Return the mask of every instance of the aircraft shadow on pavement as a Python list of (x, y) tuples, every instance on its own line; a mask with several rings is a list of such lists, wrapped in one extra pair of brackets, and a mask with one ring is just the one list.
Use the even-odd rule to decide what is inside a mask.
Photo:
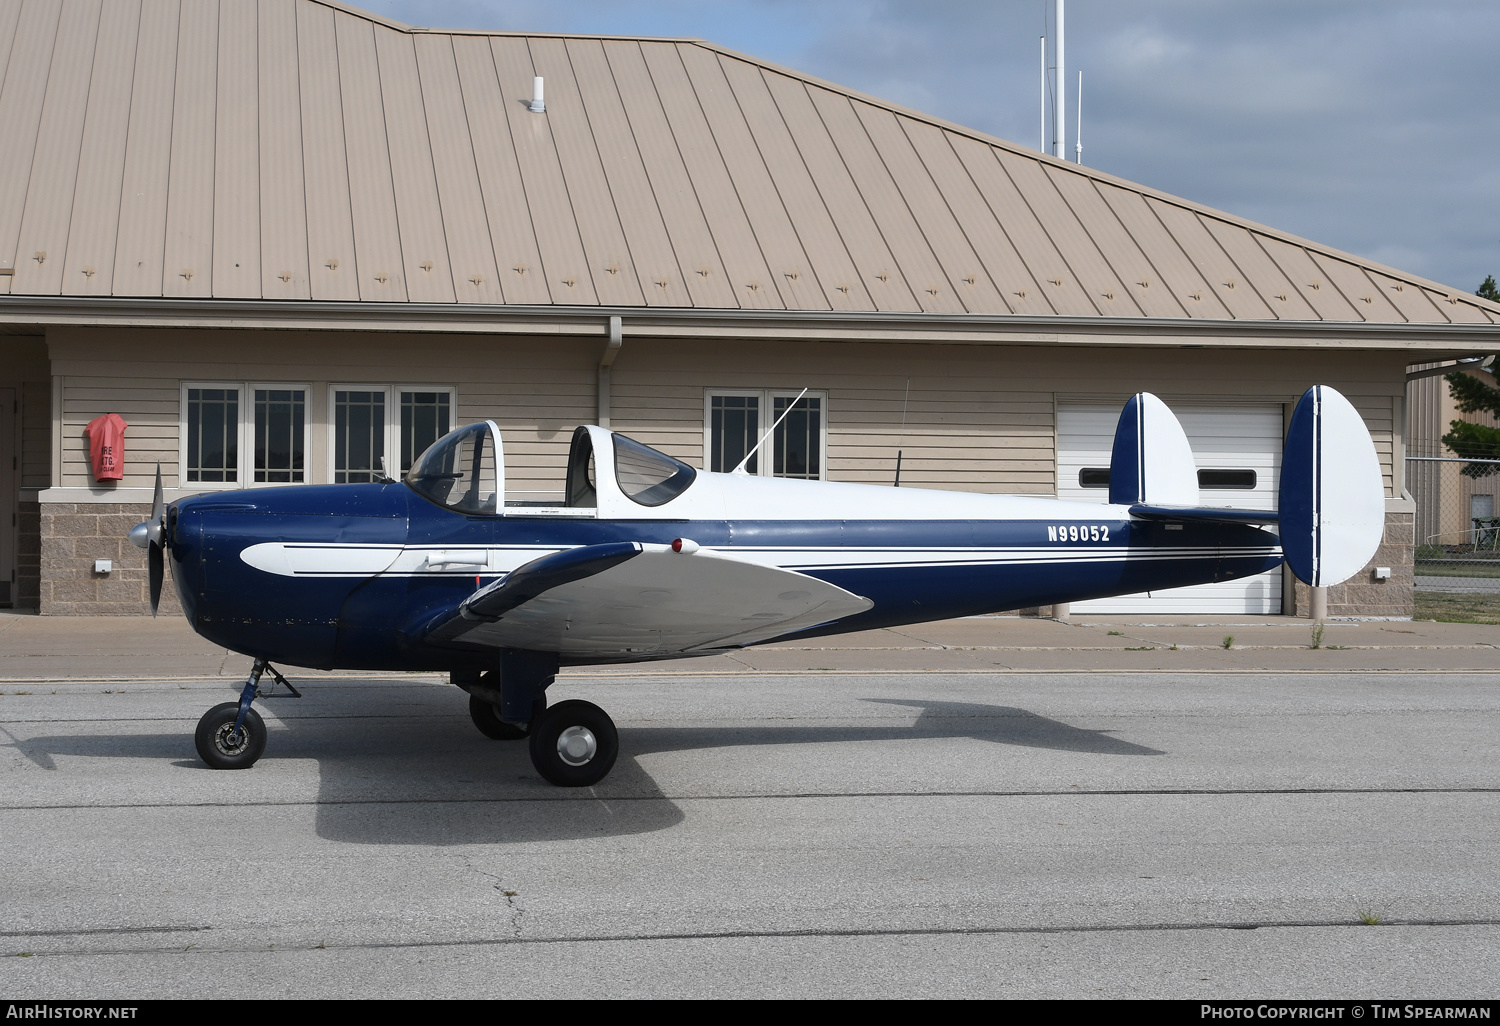
[[(557, 789), (536, 777), (525, 742), (493, 742), (477, 734), (460, 704), (433, 696), (402, 711), (389, 707), (364, 714), (334, 715), (335, 702), (275, 702), (277, 717), (262, 768), (277, 760), (318, 760), (317, 833), (323, 838), (348, 843), (434, 845), (518, 843), (651, 832), (677, 825), (685, 816), (637, 760), (649, 754), (719, 748), (968, 738), (991, 743), (1103, 756), (1154, 756), (1166, 753), (1111, 736), (1107, 731), (1081, 728), (1018, 708), (961, 702), (871, 698), (867, 702), (919, 709), (914, 722), (861, 724), (777, 723), (716, 726), (626, 726), (621, 732), (621, 756), (608, 779), (592, 789)], [(179, 798), (222, 804), (242, 797), (250, 804), (271, 800), (284, 781), (265, 781), (263, 772), (211, 772), (196, 758), (190, 728), (171, 733), (87, 733), (19, 738), (9, 732), (0, 741), (42, 769), (57, 769), (57, 757), (128, 758), (166, 763), (203, 777), (178, 792)]]

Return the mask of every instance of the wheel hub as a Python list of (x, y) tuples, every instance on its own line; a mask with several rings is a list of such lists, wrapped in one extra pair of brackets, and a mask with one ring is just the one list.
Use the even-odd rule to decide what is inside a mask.
[(238, 755), (244, 750), (248, 742), (249, 733), (245, 728), (236, 731), (232, 721), (219, 727), (215, 734), (215, 743), (218, 750), (228, 756)]
[(593, 759), (598, 750), (598, 742), (593, 732), (586, 727), (580, 726), (571, 726), (560, 733), (557, 743), (557, 751), (560, 759), (569, 766), (577, 767), (584, 765)]

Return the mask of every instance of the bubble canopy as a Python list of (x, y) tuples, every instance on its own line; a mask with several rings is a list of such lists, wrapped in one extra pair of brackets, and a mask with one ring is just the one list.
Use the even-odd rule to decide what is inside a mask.
[(404, 478), (405, 483), (421, 496), (441, 506), (468, 514), (497, 515), (503, 502), (503, 454), (498, 426), (487, 421), (458, 428), (434, 442), (417, 460)]

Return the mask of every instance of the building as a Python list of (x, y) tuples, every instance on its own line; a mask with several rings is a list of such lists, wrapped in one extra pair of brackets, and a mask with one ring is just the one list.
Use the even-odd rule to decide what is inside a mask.
[(1461, 472), (1469, 465), (1456, 457), (1441, 441), (1453, 421), (1460, 419), (1490, 427), (1500, 427), (1500, 419), (1485, 411), (1462, 413), (1451, 394), (1445, 374), (1458, 371), (1492, 388), (1497, 386), (1493, 369), (1479, 362), (1462, 365), (1440, 364), (1413, 370), (1409, 376), (1407, 414), (1407, 484), (1415, 502), (1415, 544), (1429, 559), (1458, 550), (1500, 548), (1491, 519), (1497, 516), (1496, 494), (1500, 489), (1500, 472), (1474, 478)]
[[(1401, 483), (1406, 366), (1498, 348), (1500, 305), (700, 41), (417, 30), (324, 0), (0, 0), (0, 391), (13, 515), (0, 570), (9, 602), (54, 614), (144, 611), (144, 560), (122, 538), (145, 513), (158, 463), (170, 495), (277, 483), (354, 481), (401, 468), (442, 427), (489, 417), (503, 428), (512, 498), (559, 491), (569, 433), (577, 423), (602, 422), (703, 466), (726, 465), (805, 387), (809, 392), (757, 472), (890, 482), (902, 453), (902, 484), (1030, 494), (1094, 494), (1115, 412), (1132, 391), (1151, 389), (1182, 411), (1213, 497), (1270, 503), (1286, 413), (1307, 385), (1326, 382), (1348, 395), (1367, 420), (1386, 470), (1389, 535), (1376, 562), (1398, 568), (1391, 582), (1357, 578), (1328, 596), (1332, 614), (1410, 615), (1412, 505)], [(1231, 588), (1131, 600), (1162, 609), (1272, 612), (1306, 607), (1280, 575)], [(126, 419), (123, 479), (101, 483), (92, 476), (85, 426), (108, 412)], [(544, 110), (533, 110), (533, 78), (544, 79)]]

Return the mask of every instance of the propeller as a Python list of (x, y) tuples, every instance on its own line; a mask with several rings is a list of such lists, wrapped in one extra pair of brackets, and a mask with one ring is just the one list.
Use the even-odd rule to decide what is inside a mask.
[(152, 510), (149, 520), (135, 526), (129, 533), (129, 539), (136, 546), (148, 550), (149, 594), (153, 616), (157, 615), (164, 577), (165, 515), (164, 497), (160, 466), (158, 462)]

